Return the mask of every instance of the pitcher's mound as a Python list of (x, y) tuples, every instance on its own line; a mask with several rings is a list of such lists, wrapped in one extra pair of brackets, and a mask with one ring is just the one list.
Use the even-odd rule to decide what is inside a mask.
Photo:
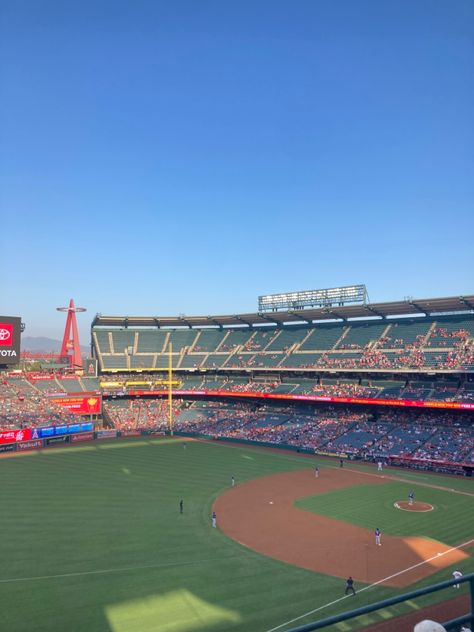
[(426, 512), (434, 510), (434, 506), (428, 503), (414, 501), (411, 505), (408, 501), (395, 501), (394, 506), (398, 509), (407, 511), (418, 512)]

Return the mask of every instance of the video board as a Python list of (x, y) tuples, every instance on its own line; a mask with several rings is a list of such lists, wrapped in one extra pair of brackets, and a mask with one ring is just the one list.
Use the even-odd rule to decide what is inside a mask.
[(3, 316), (0, 315), (0, 365), (13, 365), (18, 363), (20, 359), (21, 322), (21, 317)]

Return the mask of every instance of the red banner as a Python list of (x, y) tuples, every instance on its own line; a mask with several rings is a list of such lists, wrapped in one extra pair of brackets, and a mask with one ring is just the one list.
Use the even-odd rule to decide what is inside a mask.
[(70, 438), (71, 443), (86, 441), (92, 441), (94, 438), (94, 433), (92, 432), (84, 432), (86, 433), (74, 434), (76, 435), (71, 435)]
[[(189, 390), (173, 390), (173, 396), (187, 395), (206, 396), (216, 396), (277, 399), (305, 401), (311, 401), (335, 403), (362, 404), (408, 407), (417, 407), (468, 410), (474, 410), (474, 403), (449, 402), (388, 399), (363, 398), (345, 397), (338, 397), (307, 395), (278, 394), (255, 392), (212, 391), (204, 390), (195, 391)], [(163, 390), (131, 390), (127, 392), (132, 396), (155, 395), (167, 395), (167, 391)]]
[(141, 436), (141, 431), (139, 430), (121, 430), (120, 433), (122, 437), (136, 437)]
[(0, 444), (5, 444), (18, 442), (23, 441), (28, 441), (31, 437), (31, 429), (27, 428), (27, 429), (14, 430), (10, 431), (4, 431), (0, 432)]
[(53, 397), (50, 399), (55, 403), (75, 414), (81, 415), (100, 414), (101, 410), (101, 396), (88, 394), (83, 396)]

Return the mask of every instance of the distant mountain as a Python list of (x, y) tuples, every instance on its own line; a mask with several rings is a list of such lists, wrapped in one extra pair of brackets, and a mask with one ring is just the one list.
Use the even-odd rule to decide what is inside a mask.
[[(29, 351), (39, 353), (59, 353), (61, 348), (61, 341), (45, 337), (38, 337), (22, 336), (21, 341), (21, 347), (22, 351)], [(81, 353), (89, 353), (89, 347), (81, 345)]]

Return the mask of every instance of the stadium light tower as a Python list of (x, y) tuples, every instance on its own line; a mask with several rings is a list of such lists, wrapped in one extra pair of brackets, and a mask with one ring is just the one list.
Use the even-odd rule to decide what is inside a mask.
[[(67, 312), (67, 319), (60, 353), (61, 357), (68, 357), (72, 368), (75, 369), (81, 369), (83, 368), (76, 317), (76, 313), (81, 312), (85, 312), (87, 308), (79, 307), (75, 307), (73, 299), (70, 299), (69, 307), (58, 307), (56, 311)], [(72, 355), (70, 352), (72, 349)]]

